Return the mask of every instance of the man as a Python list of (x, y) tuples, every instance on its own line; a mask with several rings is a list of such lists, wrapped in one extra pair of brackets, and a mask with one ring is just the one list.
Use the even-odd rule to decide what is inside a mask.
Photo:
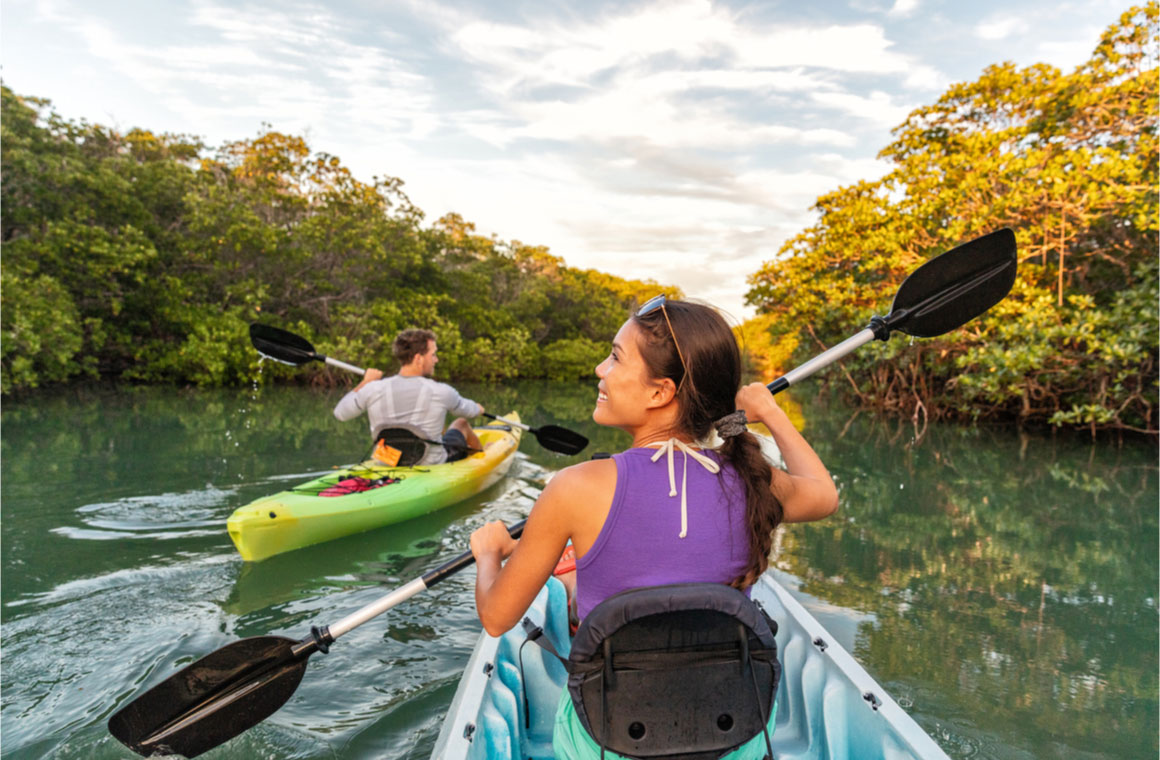
[[(407, 329), (398, 334), (393, 343), (392, 352), (402, 365), (397, 375), (385, 378), (379, 369), (368, 368), (359, 384), (342, 398), (333, 411), (339, 421), (346, 421), (367, 413), (372, 437), (387, 427), (402, 427), (411, 429), (428, 440), (442, 440), (443, 445), (428, 446), (426, 454), (418, 464), (431, 465), (465, 458), (472, 449), (481, 449), (480, 441), (465, 418), (483, 415), (484, 407), (476, 402), (462, 397), (452, 386), (430, 379), (438, 361), (436, 337), (431, 330)], [(447, 412), (454, 413), (457, 417), (444, 434), (443, 425)]]

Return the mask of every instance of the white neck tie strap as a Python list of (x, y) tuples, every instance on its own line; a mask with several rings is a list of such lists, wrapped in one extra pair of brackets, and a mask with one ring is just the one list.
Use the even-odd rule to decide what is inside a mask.
[(688, 462), (690, 455), (709, 472), (715, 474), (721, 470), (719, 464), (711, 458), (692, 448), (679, 439), (670, 438), (662, 444), (648, 444), (648, 446), (659, 446), (658, 451), (651, 457), (651, 461), (656, 462), (663, 455), (667, 455), (667, 465), (670, 488), (669, 497), (678, 496), (675, 480), (673, 460), (673, 451), (678, 448), (684, 453), (684, 466), (680, 493), (681, 501), (681, 530), (678, 537), (683, 538), (687, 537), (687, 497), (686, 493)]

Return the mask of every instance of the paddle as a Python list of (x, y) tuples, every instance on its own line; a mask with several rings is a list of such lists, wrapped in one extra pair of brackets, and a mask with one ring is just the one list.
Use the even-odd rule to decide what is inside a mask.
[[(250, 326), (251, 341), (257, 351), (263, 356), (282, 363), (298, 366), (314, 361), (320, 361), (360, 375), (365, 373), (364, 369), (317, 353), (311, 343), (302, 337), (279, 328), (253, 322)], [(578, 454), (589, 444), (588, 439), (580, 434), (555, 425), (546, 425), (540, 428), (533, 428), (525, 424), (484, 413), (485, 417), (518, 427), (533, 434), (541, 445), (552, 451), (568, 455)]]
[[(316, 651), (327, 653), (331, 644), (345, 634), (475, 562), (469, 550), (329, 626), (312, 627), (309, 635), (299, 640), (270, 635), (243, 639), (229, 644), (192, 663), (134, 699), (110, 718), (107, 726), (114, 737), (136, 753), (146, 757), (156, 754), (178, 754), (192, 758), (249, 729), (279, 709), (294, 693), (305, 672), (308, 658)], [(511, 536), (520, 537), (526, 520), (509, 527)]]
[(886, 317), (873, 316), (868, 327), (768, 384), (771, 393), (778, 393), (842, 358), (873, 339), (886, 341), (893, 330), (916, 337), (934, 337), (953, 330), (990, 309), (1008, 294), (1015, 281), (1017, 265), (1015, 236), (1012, 230), (1004, 228), (975, 239), (931, 259), (908, 276), (895, 295), (890, 314)]
[(315, 360), (361, 375), (365, 373), (363, 369), (316, 352), (311, 343), (300, 336), (273, 326), (256, 323), (251, 323), (250, 328), (251, 342), (257, 351), (265, 357), (281, 363), (299, 366)]
[(482, 416), (507, 424), (515, 426), (532, 433), (542, 445), (550, 450), (565, 454), (578, 454), (589, 444), (588, 439), (580, 434), (555, 425), (546, 425), (539, 428), (534, 428), (523, 423), (514, 421), (485, 412)]

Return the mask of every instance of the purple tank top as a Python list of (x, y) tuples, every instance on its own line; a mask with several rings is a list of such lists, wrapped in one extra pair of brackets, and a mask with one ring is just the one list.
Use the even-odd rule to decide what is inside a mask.
[[(665, 455), (653, 462), (654, 448), (634, 448), (612, 456), (617, 465), (617, 480), (611, 508), (594, 545), (577, 562), (577, 611), (582, 620), (599, 602), (621, 591), (646, 586), (693, 582), (728, 583), (745, 571), (749, 549), (744, 486), (734, 468), (724, 464), (719, 475), (710, 472), (701, 464), (679, 451), (672, 453), (677, 496), (669, 496), (670, 485)], [(685, 538), (680, 538), (682, 470), (687, 466), (687, 530)], [(708, 451), (703, 453), (720, 463), (717, 453)]]

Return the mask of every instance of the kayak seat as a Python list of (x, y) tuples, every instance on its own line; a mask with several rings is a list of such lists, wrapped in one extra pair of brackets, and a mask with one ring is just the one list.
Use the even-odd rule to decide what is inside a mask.
[(582, 621), (573, 640), (567, 664), (569, 692), (582, 725), (600, 748), (633, 758), (680, 758), (684, 760), (714, 760), (763, 733), (768, 754), (773, 757), (767, 729), (781, 672), (775, 639), (777, 625), (743, 593), (726, 585), (709, 583), (655, 586), (621, 592), (603, 601)]
[(381, 442), (401, 452), (396, 466), (404, 467), (413, 466), (422, 460), (427, 452), (428, 442), (423, 439), (416, 431), (406, 427), (387, 427), (379, 431), (375, 438), (375, 445)]

